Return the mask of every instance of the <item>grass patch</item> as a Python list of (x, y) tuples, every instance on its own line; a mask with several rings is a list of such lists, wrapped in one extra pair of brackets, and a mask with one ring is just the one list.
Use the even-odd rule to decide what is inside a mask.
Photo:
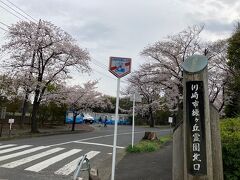
[(159, 150), (161, 146), (172, 139), (172, 136), (168, 135), (167, 136), (163, 136), (161, 137), (157, 140), (149, 141), (151, 140), (141, 140), (139, 143), (135, 144), (132, 148), (132, 145), (129, 145), (126, 149), (127, 152), (132, 153), (150, 152), (153, 152)]

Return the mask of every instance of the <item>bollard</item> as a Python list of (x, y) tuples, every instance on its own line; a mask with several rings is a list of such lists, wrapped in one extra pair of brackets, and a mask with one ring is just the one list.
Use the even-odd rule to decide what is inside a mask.
[(98, 172), (98, 170), (96, 169), (91, 168), (90, 171), (89, 176), (89, 180), (100, 180)]

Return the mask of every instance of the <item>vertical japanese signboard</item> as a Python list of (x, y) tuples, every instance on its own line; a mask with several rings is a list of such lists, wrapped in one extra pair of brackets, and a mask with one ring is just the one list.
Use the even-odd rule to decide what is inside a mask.
[(206, 161), (206, 139), (205, 135), (204, 110), (204, 97), (203, 82), (201, 81), (189, 81), (187, 82), (186, 83), (186, 110), (188, 130), (187, 135), (187, 153), (189, 157), (188, 158), (188, 173), (193, 174), (191, 175), (199, 176), (206, 175), (207, 171), (206, 166), (207, 168)]

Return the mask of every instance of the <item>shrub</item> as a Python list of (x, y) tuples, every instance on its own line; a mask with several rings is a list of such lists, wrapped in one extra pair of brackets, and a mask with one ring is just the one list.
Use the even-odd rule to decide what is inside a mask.
[(240, 118), (236, 118), (234, 119), (224, 119), (221, 123), (221, 129), (222, 149), (223, 163), (224, 179), (227, 180), (236, 180), (240, 179)]

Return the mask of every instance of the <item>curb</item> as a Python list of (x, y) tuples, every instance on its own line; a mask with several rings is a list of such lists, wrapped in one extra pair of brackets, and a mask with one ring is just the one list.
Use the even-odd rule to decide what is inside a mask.
[(38, 137), (51, 136), (56, 135), (71, 134), (77, 134), (90, 132), (95, 131), (95, 128), (91, 130), (77, 130), (73, 131), (69, 130), (63, 131), (50, 132), (46, 132), (30, 134), (24, 134), (15, 136), (7, 137), (0, 137), (0, 141), (5, 141), (9, 140), (18, 139), (31, 138)]
[[(95, 165), (97, 166), (94, 168), (98, 169), (99, 174), (99, 178), (102, 180), (109, 180), (111, 178), (112, 162), (112, 156), (111, 156), (107, 159), (103, 161), (105, 162), (101, 162)], [(119, 150), (119, 152), (117, 152), (116, 157), (116, 164), (115, 169), (117, 168), (117, 164), (124, 158), (127, 153), (126, 153), (125, 149), (121, 149), (123, 150)]]

